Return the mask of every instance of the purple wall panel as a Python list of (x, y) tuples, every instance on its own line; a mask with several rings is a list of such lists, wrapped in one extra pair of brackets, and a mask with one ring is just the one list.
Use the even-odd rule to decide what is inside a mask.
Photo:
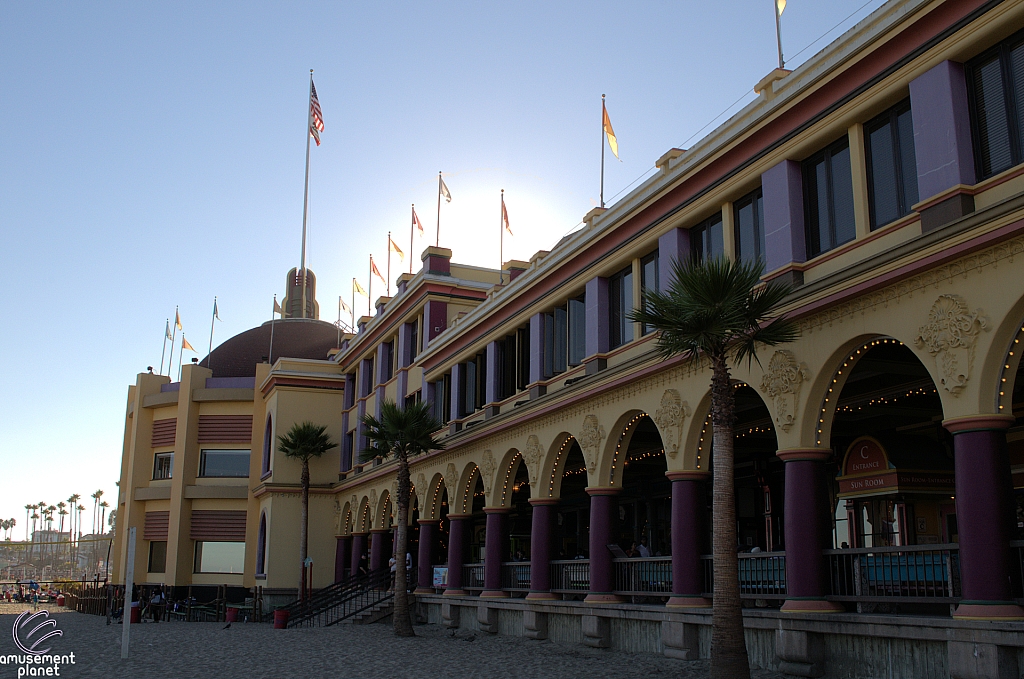
[(785, 160), (774, 166), (762, 174), (762, 183), (765, 242), (765, 272), (772, 272), (791, 263), (806, 261), (805, 231), (801, 165), (795, 161)]
[(952, 61), (944, 61), (910, 82), (910, 91), (920, 199), (924, 200), (958, 184), (975, 184), (975, 168), (971, 136), (966, 83), (963, 65)]
[(586, 340), (585, 344), (587, 357), (600, 353), (607, 352), (609, 347), (609, 317), (608, 282), (606, 278), (596, 277), (586, 283)]

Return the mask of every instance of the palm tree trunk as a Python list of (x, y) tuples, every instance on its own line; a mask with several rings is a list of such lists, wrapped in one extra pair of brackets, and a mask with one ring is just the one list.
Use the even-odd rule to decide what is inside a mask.
[(741, 600), (739, 591), (734, 476), (734, 435), (735, 405), (726, 356), (712, 357), (713, 371), (712, 388), (713, 454), (713, 550), (714, 580), (711, 659), (711, 679), (750, 679), (749, 665), (744, 636)]
[(302, 590), (299, 598), (304, 600), (306, 597), (306, 562), (308, 546), (308, 506), (310, 479), (308, 457), (303, 462), (301, 477), (301, 516), (300, 539), (300, 563), (301, 567), (300, 586)]
[(398, 513), (396, 531), (396, 568), (393, 619), (394, 632), (396, 636), (403, 637), (415, 636), (410, 613), (408, 587), (408, 575), (405, 556), (407, 552), (410, 487), (410, 475), (407, 458), (403, 451), (397, 454), (398, 461), (397, 484), (397, 503)]

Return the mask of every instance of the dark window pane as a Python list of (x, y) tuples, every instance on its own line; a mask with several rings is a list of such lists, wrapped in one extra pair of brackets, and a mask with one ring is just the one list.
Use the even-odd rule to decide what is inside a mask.
[(567, 309), (563, 307), (559, 307), (554, 310), (554, 325), (555, 331), (554, 335), (555, 339), (554, 350), (554, 372), (559, 373), (564, 372), (567, 367), (568, 333), (568, 326)]
[(831, 166), (832, 190), (835, 239), (833, 247), (854, 239), (856, 234), (853, 203), (852, 176), (849, 148), (846, 147), (839, 151), (833, 152)]
[(201, 450), (200, 477), (247, 477), (249, 473), (250, 450)]
[(165, 573), (167, 541), (151, 541), (150, 546), (148, 572), (153, 573)]
[(872, 223), (877, 226), (889, 223), (900, 216), (896, 161), (891, 124), (886, 123), (869, 132), (868, 136), (872, 206)]
[(902, 173), (903, 196), (904, 202), (901, 212), (901, 216), (909, 213), (912, 209), (913, 205), (919, 202), (916, 159), (913, 131), (912, 112), (908, 109), (897, 115), (897, 123), (900, 158), (900, 169)]
[(470, 361), (463, 364), (463, 372), (464, 378), (463, 385), (463, 415), (468, 415), (474, 412), (476, 405), (476, 381), (477, 379), (475, 362)]
[(974, 101), (979, 135), (982, 175), (988, 177), (1012, 166), (1012, 154), (1003, 88), (1000, 59), (996, 56), (973, 68)]
[(568, 365), (575, 366), (581, 364), (585, 358), (586, 322), (584, 297), (569, 300), (568, 305), (569, 334), (568, 341)]
[(814, 196), (816, 207), (815, 236), (814, 240), (815, 246), (814, 255), (832, 248), (831, 235), (831, 219), (829, 213), (829, 199), (827, 169), (826, 160), (824, 159), (814, 168), (815, 174), (815, 191)]
[(633, 339), (633, 328), (632, 324), (628, 319), (628, 315), (632, 312), (633, 306), (633, 290), (632, 271), (631, 269), (622, 276), (621, 291), (621, 295), (622, 303), (620, 315), (622, 320), (622, 332), (621, 336), (623, 344)]
[(707, 258), (712, 259), (720, 257), (724, 255), (724, 237), (722, 220), (719, 214), (710, 224), (708, 228), (708, 237)]
[(755, 215), (757, 222), (757, 226), (759, 249), (759, 255), (763, 260), (766, 256), (765, 235), (763, 208), (763, 195), (761, 190), (758, 190), (755, 200)]
[(756, 252), (755, 239), (756, 237), (753, 212), (754, 208), (752, 202), (747, 202), (736, 209), (737, 243), (736, 241), (737, 259), (742, 260), (751, 260), (756, 258)]
[(1009, 58), (1012, 90), (1011, 95), (1014, 102), (1017, 121), (1018, 149), (1019, 154), (1024, 152), (1024, 115), (1024, 42), (1011, 49)]
[(554, 318), (552, 313), (545, 313), (543, 316), (543, 328), (544, 350), (543, 362), (544, 370), (544, 377), (552, 377), (554, 374)]

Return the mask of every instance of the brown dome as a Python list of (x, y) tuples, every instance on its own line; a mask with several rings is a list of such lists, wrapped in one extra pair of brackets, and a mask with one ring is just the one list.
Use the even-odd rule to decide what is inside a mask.
[(204, 367), (210, 367), (212, 358), (213, 377), (246, 377), (255, 376), (255, 365), (269, 358), (273, 361), (282, 357), (327, 360), (329, 350), (337, 346), (338, 330), (334, 324), (314, 319), (284, 319), (273, 322), (273, 357), (270, 356), (271, 321), (267, 321), (261, 325), (231, 337), (213, 349), (212, 353), (199, 363)]

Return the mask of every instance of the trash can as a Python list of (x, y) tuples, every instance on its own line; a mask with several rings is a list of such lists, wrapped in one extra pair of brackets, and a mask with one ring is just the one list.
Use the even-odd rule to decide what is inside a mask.
[(65, 597), (62, 593), (56, 597), (57, 598), (56, 602), (59, 607), (64, 607), (65, 605)]
[(236, 622), (238, 618), (238, 614), (239, 610), (237, 607), (228, 607), (226, 610), (226, 622), (231, 623)]
[(141, 610), (139, 606), (139, 602), (132, 602), (130, 610), (130, 623), (133, 624), (140, 623), (141, 619)]
[(274, 610), (274, 623), (273, 625), (274, 629), (286, 629), (290, 614), (288, 610)]

